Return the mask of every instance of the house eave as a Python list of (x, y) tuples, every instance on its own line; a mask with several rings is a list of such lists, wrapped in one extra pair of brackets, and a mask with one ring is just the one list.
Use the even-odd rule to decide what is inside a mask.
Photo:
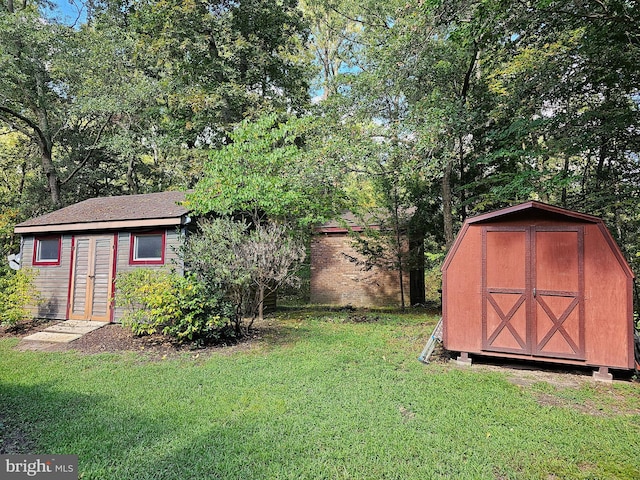
[[(363, 227), (357, 226), (346, 228), (348, 227), (335, 227), (318, 227), (314, 229), (314, 233), (335, 234), (342, 234), (352, 232), (362, 232), (366, 229)], [(369, 228), (376, 229), (378, 228), (373, 227)]]
[(15, 234), (31, 234), (60, 232), (96, 231), (101, 230), (111, 230), (130, 229), (154, 227), (162, 227), (179, 226), (184, 223), (184, 217), (177, 217), (146, 219), (126, 220), (99, 222), (86, 222), (62, 224), (22, 226), (16, 226), (14, 230)]

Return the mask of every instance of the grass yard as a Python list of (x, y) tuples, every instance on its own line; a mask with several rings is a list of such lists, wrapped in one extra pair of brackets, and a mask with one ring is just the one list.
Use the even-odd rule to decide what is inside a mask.
[(380, 314), (370, 322), (346, 322), (347, 313), (288, 310), (270, 320), (274, 329), (249, 348), (233, 348), (200, 355), (195, 352), (162, 360), (132, 353), (87, 355), (74, 352), (22, 352), (14, 349), (17, 339), (0, 339), (0, 432), (5, 442), (19, 434), (32, 453), (79, 454), (81, 479), (342, 479), (640, 479), (640, 383), (618, 382), (611, 385), (593, 383), (587, 371), (583, 377), (555, 375), (561, 381), (546, 381), (547, 375), (478, 365), (468, 369), (443, 363), (421, 364), (416, 360), (437, 319), (423, 314)]

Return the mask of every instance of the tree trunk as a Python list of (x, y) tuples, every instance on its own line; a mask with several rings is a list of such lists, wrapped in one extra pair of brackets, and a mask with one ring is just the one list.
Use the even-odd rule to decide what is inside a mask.
[(466, 198), (465, 187), (466, 183), (464, 149), (463, 137), (461, 134), (458, 138), (458, 160), (459, 164), (460, 186), (460, 217), (462, 221), (466, 220)]
[(126, 176), (126, 181), (130, 191), (133, 194), (137, 194), (139, 193), (138, 189), (138, 185), (136, 179), (135, 170), (134, 165), (135, 167), (135, 161), (132, 156), (129, 161)]
[[(38, 138), (37, 142), (40, 150), (42, 167), (47, 180), (47, 188), (49, 192), (52, 203), (55, 207), (61, 207), (60, 188), (60, 181), (52, 158), (53, 142), (47, 110), (41, 104), (34, 109), (38, 120), (38, 126), (39, 130), (36, 134)], [(35, 76), (36, 90), (39, 99), (44, 99), (46, 87), (45, 84), (45, 72), (38, 70)]]
[(258, 286), (258, 317), (259, 321), (262, 321), (264, 317), (264, 306), (265, 288), (264, 286), (260, 286), (259, 288)]
[(397, 185), (394, 185), (393, 195), (394, 219), (395, 241), (396, 245), (395, 246), (397, 257), (397, 263), (399, 283), (400, 291), (401, 309), (404, 313), (405, 310), (404, 274), (403, 269), (404, 269), (403, 254), (403, 246), (400, 228), (399, 201), (398, 196)]
[(564, 181), (561, 194), (561, 205), (565, 208), (567, 208), (567, 191), (566, 182), (568, 178), (569, 172), (569, 168), (570, 164), (569, 161), (569, 157), (566, 153), (564, 156), (563, 175), (563, 181)]
[(410, 282), (410, 305), (426, 304), (425, 287), (425, 273), (424, 250), (424, 236), (421, 234), (413, 233), (409, 235), (409, 247), (411, 255)]
[(18, 190), (19, 198), (22, 199), (23, 195), (26, 177), (27, 169), (27, 162), (23, 161), (20, 167), (20, 180)]
[(449, 159), (445, 166), (444, 174), (442, 180), (442, 194), (443, 212), (444, 234), (447, 251), (451, 246), (454, 240), (453, 229), (452, 198), (451, 183), (452, 167), (452, 163)]
[(595, 188), (596, 192), (599, 192), (604, 181), (605, 177), (604, 167), (608, 154), (607, 144), (605, 138), (601, 137), (599, 152), (598, 157), (598, 162), (596, 168), (596, 183)]
[(52, 204), (57, 207), (61, 207), (60, 187), (58, 175), (52, 160), (51, 150), (46, 146), (41, 145), (41, 161), (44, 173), (47, 179), (47, 184)]

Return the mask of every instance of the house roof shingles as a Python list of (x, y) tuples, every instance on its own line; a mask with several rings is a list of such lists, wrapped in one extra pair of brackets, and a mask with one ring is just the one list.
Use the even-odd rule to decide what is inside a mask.
[(175, 225), (180, 225), (182, 218), (190, 211), (180, 203), (185, 200), (185, 192), (171, 191), (147, 194), (94, 198), (77, 203), (38, 217), (33, 218), (19, 224), (15, 228), (15, 233), (34, 233), (125, 228)]

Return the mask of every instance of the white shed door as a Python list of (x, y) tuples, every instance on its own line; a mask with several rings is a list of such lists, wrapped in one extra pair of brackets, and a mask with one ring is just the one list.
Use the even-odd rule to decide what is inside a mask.
[(89, 236), (76, 236), (74, 240), (71, 280), (69, 318), (74, 319), (101, 321), (110, 321), (112, 306), (111, 298), (113, 293), (113, 268), (115, 243), (113, 235), (91, 235)]

